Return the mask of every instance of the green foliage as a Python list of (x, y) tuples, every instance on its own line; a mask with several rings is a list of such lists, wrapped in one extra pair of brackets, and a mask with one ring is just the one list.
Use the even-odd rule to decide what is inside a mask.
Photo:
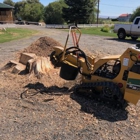
[(112, 31), (114, 29), (114, 25), (113, 24), (110, 28)]
[(97, 1), (99, 0), (91, 0), (92, 3), (93, 1), (93, 10), (90, 15), (89, 18), (82, 22), (87, 24), (91, 24), (95, 23), (96, 19), (96, 17), (98, 10), (96, 7), (97, 7)]
[(38, 1), (40, 0), (28, 0), (26, 1), (21, 1), (16, 3), (15, 5), (15, 9), (14, 14), (17, 20), (18, 19), (22, 19), (24, 20), (37, 22), (43, 19), (44, 6)]
[(62, 16), (62, 8), (66, 6), (64, 2), (61, 0), (62, 1), (57, 1), (49, 4), (49, 5), (45, 7), (44, 14), (44, 20), (46, 24), (63, 24), (65, 22)]
[(107, 25), (106, 25), (100, 29), (102, 30), (100, 31), (105, 32), (109, 32), (110, 31), (110, 27)]
[(43, 5), (42, 5), (39, 3), (26, 3), (24, 7), (25, 8), (21, 10), (21, 15), (24, 20), (37, 22), (43, 18), (42, 12), (43, 14)]
[(15, 7), (13, 10), (14, 15), (15, 19), (21, 20), (34, 21), (36, 22), (44, 20), (46, 24), (64, 24), (65, 22), (69, 23), (69, 22), (77, 24), (78, 23), (86, 23), (86, 24), (90, 23), (94, 23), (96, 18), (97, 9), (96, 8), (98, 0), (56, 0), (56, 1), (51, 3), (47, 6), (44, 9), (44, 7), (40, 2), (40, 0), (21, 0), (15, 3), (11, 0), (4, 0), (4, 2)]
[(112, 24), (113, 22), (109, 19), (102, 19), (102, 23), (105, 24)]
[(29, 3), (40, 3), (39, 0), (26, 0), (28, 4)]
[(134, 17), (140, 16), (140, 6), (138, 7), (137, 8), (133, 13), (130, 19), (131, 22), (134, 22), (132, 21), (136, 18)]
[(112, 19), (112, 21), (118, 21), (117, 17), (116, 19)]
[(63, 10), (63, 16), (67, 23), (75, 23), (76, 26), (79, 23), (85, 23), (85, 21), (89, 21), (89, 19), (92, 13), (94, 8), (94, 4), (93, 1), (89, 0), (64, 0), (67, 5), (67, 7), (64, 7)]
[(26, 3), (25, 1), (19, 1), (21, 2), (16, 2), (14, 8), (15, 6), (14, 11), (14, 15), (16, 19), (21, 19), (22, 17), (21, 18), (22, 12), (21, 11), (23, 10)]
[(2, 2), (8, 5), (13, 6), (16, 4), (11, 0), (5, 0)]

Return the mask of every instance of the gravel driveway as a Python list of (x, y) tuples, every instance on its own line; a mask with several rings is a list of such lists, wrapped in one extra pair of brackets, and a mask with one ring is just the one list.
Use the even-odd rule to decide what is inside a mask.
[[(95, 101), (95, 102), (89, 99), (85, 99), (74, 95), (69, 93), (66, 88), (57, 87), (57, 83), (61, 84), (65, 82), (65, 85), (71, 86), (72, 83), (63, 81), (59, 78), (57, 71), (52, 73), (52, 78), (46, 77), (40, 80), (34, 79), (29, 80), (28, 76), (18, 75), (11, 74), (10, 70), (8, 71), (0, 72), (0, 100), (1, 98), (0, 107), (0, 140), (140, 140), (140, 103), (136, 106), (132, 105), (128, 106), (126, 110), (114, 110), (105, 106)], [(34, 26), (20, 25), (16, 27), (30, 28), (38, 30), (41, 32), (33, 36), (18, 40), (0, 44), (0, 66), (2, 66), (6, 63), (11, 59), (14, 59), (18, 51), (22, 50), (27, 47), (33, 42), (39, 38), (43, 36), (48, 36), (54, 39), (59, 42), (63, 45), (67, 36), (67, 32), (56, 29), (49, 29), (44, 27), (38, 26)], [(121, 54), (127, 48), (139, 42), (134, 42), (129, 40), (123, 41), (118, 41), (117, 37), (115, 38), (105, 37), (86, 35), (82, 35), (80, 42), (80, 47), (98, 57), (115, 54)], [(30, 89), (30, 92), (26, 98), (22, 100), (20, 96), (27, 87)], [(38, 90), (43, 88), (46, 92), (45, 93)], [(52, 81), (56, 84), (53, 85), (49, 85), (53, 82)], [(68, 45), (72, 46), (71, 41)]]

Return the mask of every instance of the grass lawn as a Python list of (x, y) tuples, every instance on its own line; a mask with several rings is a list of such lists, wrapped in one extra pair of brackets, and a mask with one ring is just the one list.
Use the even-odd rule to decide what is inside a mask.
[(103, 32), (101, 31), (101, 27), (94, 27), (92, 28), (82, 28), (80, 29), (83, 35), (84, 34), (89, 34), (93, 35), (106, 36), (113, 37), (117, 37), (117, 35), (115, 32), (114, 34), (112, 30), (111, 30), (108, 32)]
[(8, 42), (12, 40), (15, 40), (23, 38), (30, 36), (33, 36), (31, 35), (35, 34), (39, 32), (35, 30), (26, 29), (22, 28), (6, 28), (6, 31), (2, 30), (0, 30), (0, 43)]
[[(109, 32), (105, 32), (101, 31), (102, 27), (91, 27), (89, 28), (80, 28), (81, 33), (84, 34), (96, 35), (101, 36), (113, 37), (118, 38), (116, 32), (115, 34), (111, 28), (109, 28)], [(69, 31), (67, 29), (64, 31)]]
[[(92, 28), (82, 28), (80, 29), (83, 35), (84, 34), (97, 35), (102, 36), (113, 37), (118, 39), (117, 33), (114, 33), (112, 29), (111, 31), (111, 27), (109, 32), (105, 32), (101, 31), (101, 27), (94, 27)], [(131, 40), (131, 37), (126, 37), (126, 39)], [(139, 40), (140, 40), (140, 38), (136, 39)]]

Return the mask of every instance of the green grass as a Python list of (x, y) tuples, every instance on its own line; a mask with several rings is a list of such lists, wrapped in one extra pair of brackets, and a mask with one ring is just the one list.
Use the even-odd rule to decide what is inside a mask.
[[(109, 32), (104, 32), (100, 30), (104, 27), (94, 27), (92, 28), (82, 28), (79, 30), (83, 33), (81, 34), (88, 34), (93, 35), (104, 36), (109, 37), (118, 38), (117, 33), (114, 33), (113, 31), (113, 27), (110, 27), (110, 28)], [(126, 37), (126, 39), (131, 40), (131, 37)], [(139, 40), (140, 40), (140, 38), (136, 39)]]
[(0, 30), (0, 43), (9, 42), (10, 41), (19, 39), (31, 36), (34, 34), (38, 33), (38, 31), (29, 29), (19, 28), (6, 28), (6, 31), (2, 30)]
[(115, 33), (110, 29), (110, 31), (108, 32), (104, 32), (100, 30), (103, 28), (99, 27), (95, 27), (91, 28), (82, 28), (80, 29), (83, 35), (84, 34), (97, 35), (102, 36), (115, 37), (117, 37), (117, 34)]

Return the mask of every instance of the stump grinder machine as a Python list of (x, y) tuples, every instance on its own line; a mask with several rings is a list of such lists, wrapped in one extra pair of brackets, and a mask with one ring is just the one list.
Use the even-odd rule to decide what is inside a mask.
[[(72, 26), (71, 26), (67, 37), (66, 42), (64, 47), (56, 46), (54, 47), (54, 51), (52, 52), (50, 56), (50, 60), (54, 66), (55, 67), (60, 67), (60, 77), (66, 80), (75, 80), (79, 72), (80, 75), (81, 73), (81, 83), (76, 85), (74, 89), (74, 93), (88, 96), (99, 100), (100, 101), (104, 100), (105, 101), (117, 106), (123, 106), (124, 102), (128, 102), (132, 103), (136, 105), (138, 101), (140, 98), (140, 44), (137, 44), (127, 49), (120, 55), (107, 56), (100, 59), (96, 61), (94, 56), (86, 55), (84, 51), (79, 48), (79, 41), (81, 36), (81, 32), (78, 27)], [(74, 46), (70, 47), (66, 47), (69, 39), (70, 34), (72, 34), (72, 38), (73, 40)]]

